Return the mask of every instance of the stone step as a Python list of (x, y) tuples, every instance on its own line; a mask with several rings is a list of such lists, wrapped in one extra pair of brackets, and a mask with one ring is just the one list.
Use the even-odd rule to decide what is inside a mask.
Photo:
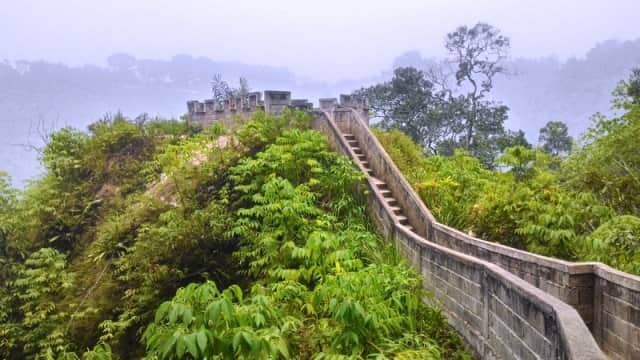
[(381, 187), (386, 187), (386, 183), (378, 178), (372, 177), (372, 181), (376, 186)]
[(395, 213), (394, 214), (398, 215), (402, 213), (402, 211), (400, 207), (396, 206), (391, 206), (391, 211)]
[(398, 215), (397, 218), (399, 223), (403, 225), (407, 225), (408, 223), (408, 219), (407, 217), (402, 215)]
[(369, 164), (369, 162), (365, 160), (364, 161), (360, 161), (361, 165), (365, 167), (370, 167)]
[(398, 205), (398, 201), (394, 198), (393, 197), (389, 197), (385, 199), (388, 205), (392, 207), (393, 207)]
[(360, 153), (361, 154), (356, 154), (356, 155), (358, 159), (358, 160), (362, 161), (366, 160), (366, 156), (364, 154)]
[(355, 140), (355, 136), (353, 134), (347, 133), (343, 133), (343, 137), (348, 140)]
[(380, 192), (382, 196), (386, 198), (391, 197), (391, 191), (387, 189), (381, 189)]
[(371, 176), (373, 174), (373, 170), (369, 168), (365, 167), (364, 170), (367, 174)]
[(356, 146), (358, 145), (358, 141), (356, 140), (347, 140), (347, 143), (351, 146)]
[(362, 150), (361, 148), (356, 146), (357, 147), (353, 147), (352, 145), (351, 149), (357, 154), (362, 154)]

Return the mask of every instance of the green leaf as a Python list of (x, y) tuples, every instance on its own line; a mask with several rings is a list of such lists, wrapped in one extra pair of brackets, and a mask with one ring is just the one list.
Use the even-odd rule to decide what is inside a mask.
[(187, 345), (186, 340), (184, 335), (182, 335), (178, 337), (176, 347), (176, 353), (178, 357), (178, 358), (182, 358), (187, 348)]
[(198, 347), (202, 353), (205, 353), (207, 346), (207, 340), (208, 342), (207, 336), (204, 330), (202, 330), (196, 333), (196, 340)]
[(192, 333), (184, 336), (184, 340), (187, 348), (187, 350), (195, 359), (199, 358), (198, 347), (196, 343), (197, 339), (197, 335), (196, 333)]

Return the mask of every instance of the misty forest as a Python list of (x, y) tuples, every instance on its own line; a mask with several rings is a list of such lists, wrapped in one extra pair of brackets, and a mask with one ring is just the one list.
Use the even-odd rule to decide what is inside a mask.
[[(331, 84), (299, 80), (286, 68), (239, 64), (181, 55), (166, 61), (141, 59), (122, 53), (109, 56), (106, 66), (75, 67), (42, 61), (0, 62), (0, 112), (10, 121), (2, 134), (0, 185), (0, 359), (472, 359), (473, 353), (438, 305), (430, 300), (422, 279), (393, 244), (384, 240), (367, 209), (366, 177), (348, 157), (338, 154), (323, 133), (311, 127), (311, 114), (290, 108), (277, 115), (259, 111), (228, 126), (218, 122), (204, 127), (186, 120), (184, 103), (174, 99), (211, 98), (211, 87), (223, 83), (233, 97), (235, 78), (254, 89), (275, 85), (311, 97), (333, 96), (342, 91), (368, 101), (373, 133), (437, 220), (472, 236), (538, 254), (569, 261), (598, 261), (627, 273), (640, 275), (640, 154), (636, 146), (640, 133), (640, 40), (598, 43), (584, 58), (567, 60), (512, 58), (512, 40), (491, 24), (479, 23), (455, 28), (443, 38), (444, 59), (425, 57), (414, 50), (397, 57), (391, 70), (370, 78)], [(14, 156), (28, 151), (24, 159)]]

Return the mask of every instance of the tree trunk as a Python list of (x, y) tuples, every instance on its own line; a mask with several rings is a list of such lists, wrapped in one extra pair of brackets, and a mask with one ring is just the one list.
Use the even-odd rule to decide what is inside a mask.
[(473, 130), (475, 123), (477, 115), (477, 110), (476, 101), (474, 98), (472, 106), (472, 110), (470, 116), (467, 120), (467, 131), (465, 139), (465, 148), (467, 151), (471, 151), (471, 148), (473, 136)]

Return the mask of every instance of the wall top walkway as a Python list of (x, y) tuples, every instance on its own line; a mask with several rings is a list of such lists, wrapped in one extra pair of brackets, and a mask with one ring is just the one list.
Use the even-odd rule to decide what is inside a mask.
[[(598, 342), (610, 358), (628, 358), (634, 354), (636, 341), (631, 342), (630, 332), (640, 340), (640, 336), (631, 326), (634, 314), (630, 314), (631, 306), (625, 308), (611, 295), (617, 292), (632, 304), (640, 305), (640, 298), (634, 292), (640, 288), (640, 278), (619, 272), (599, 263), (574, 263), (541, 256), (474, 238), (437, 222), (371, 132), (362, 116), (362, 109), (356, 111), (327, 100), (333, 107), (316, 112), (315, 127), (325, 132), (336, 149), (354, 159), (361, 170), (365, 170), (360, 163), (363, 154), (356, 154), (342, 135), (351, 134), (364, 153), (370, 172), (390, 190), (409, 222), (412, 232), (400, 222), (373, 180), (368, 178), (372, 194), (369, 204), (370, 212), (384, 235), (395, 241), (414, 267), (424, 275), (426, 287), (444, 308), (452, 324), (463, 336), (478, 355), (484, 358), (536, 358), (605, 359)], [(616, 316), (626, 323), (616, 323)]]
[[(307, 109), (315, 114), (314, 127), (325, 132), (336, 149), (352, 158), (362, 171), (375, 174), (376, 182), (369, 178), (370, 196), (369, 209), (385, 237), (394, 240), (413, 265), (425, 277), (425, 285), (445, 309), (451, 322), (480, 356), (487, 358), (531, 358), (602, 359), (602, 350), (610, 359), (640, 359), (640, 277), (621, 272), (600, 263), (574, 263), (542, 256), (476, 238), (437, 222), (369, 129), (367, 102), (344, 94), (339, 99), (320, 99), (320, 109), (311, 110), (310, 102), (293, 100), (277, 91), (278, 99), (270, 93), (276, 110), (283, 106)], [(195, 121), (206, 123), (223, 120), (238, 110), (229, 103), (229, 111), (217, 109), (213, 101), (203, 103), (189, 102), (189, 111)], [(252, 110), (264, 106), (258, 93), (252, 93), (238, 108)], [(377, 186), (384, 182), (386, 195), (391, 192), (398, 206), (392, 206)], [(357, 142), (360, 153), (356, 153), (349, 142)], [(353, 139), (348, 142), (343, 138), (346, 133)], [(398, 207), (402, 212), (402, 216), (397, 215)]]

